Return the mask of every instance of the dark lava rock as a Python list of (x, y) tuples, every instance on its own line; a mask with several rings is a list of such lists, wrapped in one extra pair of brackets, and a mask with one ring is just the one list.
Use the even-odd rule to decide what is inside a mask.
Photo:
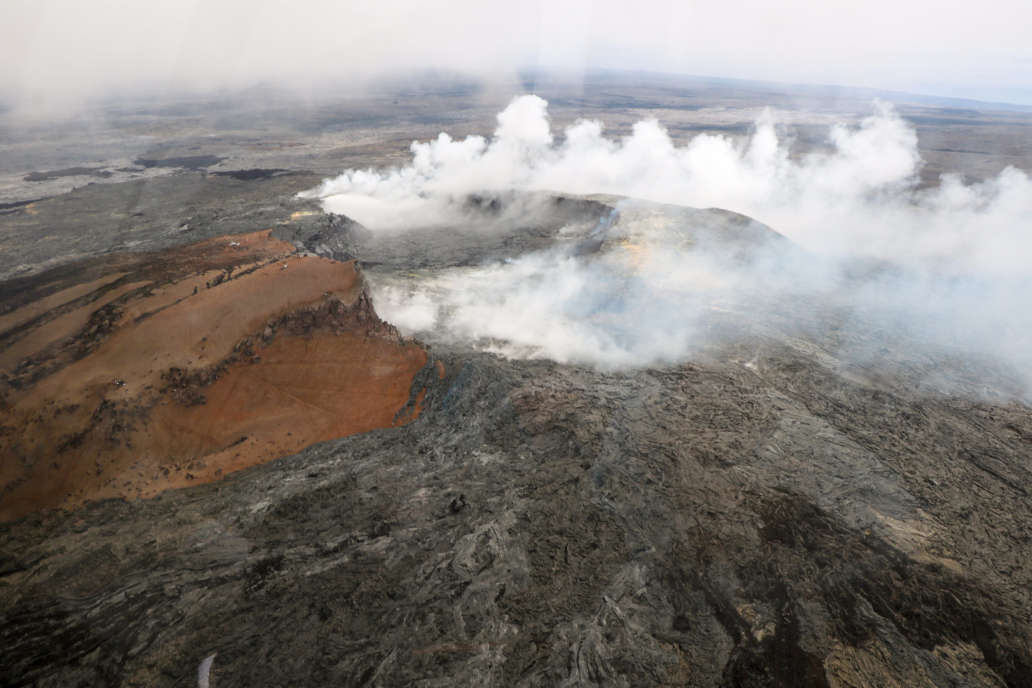
[(136, 165), (148, 168), (156, 167), (163, 168), (183, 168), (193, 170), (198, 170), (221, 163), (225, 158), (212, 155), (198, 155), (196, 156), (189, 156), (158, 158), (138, 158), (132, 162)]
[(103, 178), (107, 178), (112, 176), (112, 172), (103, 168), (95, 167), (82, 167), (80, 166), (40, 172), (33, 172), (23, 177), (24, 181), (32, 182), (47, 181), (69, 176), (91, 176)]
[(13, 202), (0, 203), (0, 213), (11, 211), (26, 207), (38, 202), (44, 199), (32, 199), (30, 200), (17, 201)]
[(421, 417), (409, 425), (317, 445), (289, 458), (232, 475), (220, 483), (171, 492), (147, 502), (98, 502), (76, 513), (47, 513), (2, 526), (2, 674), (10, 685), (188, 685), (203, 657), (217, 652), (213, 680), (223, 685), (1030, 685), (1030, 538), (1028, 410), (888, 394), (843, 380), (783, 350), (771, 349), (759, 358), (760, 375), (738, 366), (689, 365), (614, 375), (544, 362), (512, 362), (484, 354), (442, 359), (446, 376), (430, 385)]
[(293, 174), (294, 172), (288, 170), (272, 168), (252, 168), (250, 169), (244, 169), (224, 171), (217, 171), (213, 173), (214, 175), (231, 177), (238, 180), (245, 181), (268, 179), (272, 177)]
[(279, 224), (272, 232), (272, 237), (293, 243), (297, 249), (339, 261), (353, 260), (358, 256), (360, 242), (369, 241), (372, 235), (367, 228), (345, 216), (331, 214), (313, 213), (308, 215), (303, 215), (293, 222)]
[(153, 251), (193, 243), (218, 236), (247, 233), (288, 223), (297, 212), (315, 212), (317, 204), (295, 198), (297, 193), (318, 183), (318, 176), (300, 172), (247, 182), (203, 173), (184, 171), (151, 179), (137, 179), (123, 183), (82, 186), (62, 195), (34, 201), (0, 204), (5, 242), (18, 250), (0, 251), (0, 279), (35, 274), (47, 269), (69, 264), (84, 258), (112, 253)]
[[(1032, 686), (1032, 410), (1020, 403), (978, 401), (923, 391), (902, 365), (893, 377), (863, 376), (822, 360), (817, 346), (756, 332), (685, 364), (611, 373), (542, 361), (516, 361), (440, 347), (412, 385), (426, 391), (420, 416), (411, 423), (311, 446), (298, 454), (145, 501), (104, 500), (72, 512), (45, 512), (0, 525), (0, 673), (6, 686), (185, 686), (195, 684), (198, 664), (214, 653), (213, 685), (524, 686)], [(440, 231), (430, 246), (413, 236), (375, 237), (345, 219), (312, 214), (290, 221), (299, 206), (284, 201), (259, 218), (278, 218), (276, 234), (311, 252), (356, 257), (385, 271), (461, 265), (549, 245), (559, 226), (507, 226), (472, 241)], [(609, 207), (572, 203), (586, 238)], [(244, 195), (231, 197), (230, 227), (246, 220)], [(758, 226), (732, 218), (743, 240), (762, 233)], [(472, 201), (487, 219), (495, 210), (489, 201)], [(201, 231), (217, 233), (219, 224), (208, 217)], [(99, 205), (89, 190), (74, 198)]]

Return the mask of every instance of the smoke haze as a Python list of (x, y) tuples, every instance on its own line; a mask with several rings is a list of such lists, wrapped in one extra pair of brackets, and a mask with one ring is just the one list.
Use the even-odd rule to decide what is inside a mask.
[[(767, 111), (744, 140), (702, 133), (682, 146), (675, 145), (657, 120), (640, 121), (625, 139), (608, 138), (600, 121), (581, 121), (558, 133), (550, 128), (545, 100), (523, 95), (499, 114), (495, 136), (454, 139), (444, 132), (432, 141), (412, 143), (412, 164), (392, 171), (350, 170), (313, 191), (327, 210), (348, 215), (377, 233), (444, 231), (465, 221), (464, 197), (510, 190), (613, 195), (645, 200), (617, 202), (618, 220), (604, 230), (605, 250), (585, 256), (571, 242), (495, 264), (455, 269), (407, 283), (385, 280), (376, 283), (376, 303), (383, 316), (410, 332), (444, 332), (447, 337), (513, 356), (539, 356), (612, 368), (681, 360), (715, 341), (714, 320), (746, 322), (753, 335), (767, 327), (798, 331), (811, 326), (806, 303), (849, 313), (843, 326), (864, 334), (865, 345), (843, 343), (835, 353), (855, 360), (869, 358), (886, 340), (871, 341), (871, 332), (882, 331), (929, 355), (994, 359), (1028, 381), (1032, 320), (1026, 302), (1030, 281), (1027, 257), (1032, 246), (1032, 180), (1013, 167), (982, 183), (968, 184), (956, 176), (944, 176), (936, 187), (920, 188), (916, 132), (882, 103), (856, 126), (832, 126), (825, 151), (796, 156), (790, 134), (778, 128), (775, 114)], [(727, 209), (752, 217), (791, 239), (792, 245), (758, 226), (750, 230), (748, 256), (702, 227), (714, 219), (685, 207)]]

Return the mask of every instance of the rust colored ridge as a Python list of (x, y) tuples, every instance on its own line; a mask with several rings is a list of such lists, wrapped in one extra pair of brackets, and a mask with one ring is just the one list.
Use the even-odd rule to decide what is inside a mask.
[[(0, 393), (4, 383), (15, 389), (24, 388), (94, 350), (110, 334), (118, 330), (118, 320), (126, 318), (136, 319), (146, 317), (202, 289), (208, 289), (272, 262), (289, 258), (295, 251), (291, 244), (271, 238), (271, 229), (252, 233), (209, 240), (177, 249), (145, 254), (115, 254), (87, 260), (38, 275), (10, 280), (0, 285), (0, 306), (7, 329), (0, 332)], [(148, 287), (145, 298), (131, 292), (143, 286)]]
[[(45, 508), (72, 508), (92, 499), (149, 497), (168, 489), (219, 479), (228, 473), (296, 452), (313, 443), (408, 422), (418, 416), (425, 390), (413, 389), (416, 376), (428, 363), (428, 352), (376, 317), (355, 264), (293, 254), (293, 246), (271, 240), (266, 232), (211, 241), (130, 260), (110, 260), (124, 274), (109, 282), (104, 295), (68, 310), (65, 296), (50, 299), (63, 312), (22, 336), (15, 362), (8, 362), (7, 380), (0, 423), (0, 521)], [(84, 270), (83, 291), (64, 282), (59, 289), (31, 284), (47, 298), (62, 292), (82, 297), (99, 277)], [(60, 329), (63, 354), (55, 354), (55, 335), (45, 329)], [(69, 319), (95, 325), (74, 331)], [(104, 328), (96, 328), (97, 314), (104, 314)]]
[(354, 303), (363, 288), (353, 263), (344, 264), (317, 257), (292, 257), (197, 293), (146, 318), (127, 325), (112, 334), (94, 354), (73, 363), (43, 380), (26, 393), (26, 401), (32, 406), (47, 399), (55, 401), (106, 389), (116, 379), (124, 381), (123, 394), (136, 396), (147, 387), (157, 385), (168, 369), (200, 369), (214, 365), (228, 357), (241, 339), (262, 329), (266, 321), (327, 298), (337, 298), (348, 304)]
[(7, 370), (12, 368), (20, 361), (57, 343), (72, 337), (88, 324), (94, 313), (128, 293), (151, 284), (147, 280), (118, 285), (87, 305), (65, 313), (38, 326), (27, 335), (15, 341), (0, 353), (0, 370)]
[(61, 301), (69, 302), (78, 295), (72, 290), (86, 288), (94, 283), (110, 283), (118, 278), (117, 274), (134, 275), (171, 282), (212, 269), (237, 269), (242, 263), (268, 260), (289, 255), (294, 252), (294, 247), (289, 243), (271, 237), (271, 229), (239, 235), (221, 237), (171, 249), (148, 253), (120, 253), (101, 256), (54, 268), (39, 274), (11, 279), (3, 283), (0, 295), (0, 318), (7, 318), (23, 307), (44, 303), (47, 298), (55, 298), (55, 306)]
[(0, 316), (0, 333), (3, 333), (43, 315), (52, 310), (93, 292), (124, 277), (126, 273), (113, 273), (92, 281), (70, 287), (54, 293), (4, 315)]

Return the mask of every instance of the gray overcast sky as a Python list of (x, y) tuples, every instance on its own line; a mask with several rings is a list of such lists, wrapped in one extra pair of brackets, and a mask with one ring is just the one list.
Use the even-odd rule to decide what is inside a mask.
[(506, 76), (521, 67), (557, 67), (574, 71), (592, 67), (643, 69), (700, 75), (863, 86), (1032, 104), (1032, 0), (826, 0), (740, 1), (603, 0), (476, 2), (269, 0), (0, 0), (0, 97), (29, 109), (70, 107), (90, 97), (114, 90), (160, 86), (209, 88), (275, 81), (312, 89), (328, 78), (366, 78), (391, 70), (434, 67)]

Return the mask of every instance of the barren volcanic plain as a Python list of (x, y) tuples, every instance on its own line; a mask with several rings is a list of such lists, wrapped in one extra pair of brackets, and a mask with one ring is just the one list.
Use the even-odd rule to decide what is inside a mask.
[[(890, 100), (919, 136), (922, 185), (949, 170), (976, 184), (1010, 166), (1032, 170), (1032, 112), (998, 106), (888, 94), (601, 73), (574, 87), (540, 78), (502, 88), (445, 80), (299, 103), (283, 92), (110, 105), (70, 124), (0, 121), (0, 683), (13, 686), (184, 686), (197, 684), (200, 664), (216, 686), (290, 685), (541, 686), (1032, 686), (1032, 407), (1013, 371), (994, 363), (917, 348), (908, 332), (851, 326), (858, 316), (837, 300), (760, 284), (725, 295), (732, 274), (768, 275), (768, 259), (797, 260), (804, 252), (772, 227), (727, 210), (685, 208), (602, 195), (543, 192), (457, 198), (463, 222), (434, 230), (377, 232), (303, 194), (343, 170), (406, 165), (412, 140), (489, 133), (514, 92), (532, 91), (548, 99), (554, 127), (597, 117), (618, 137), (644, 116), (659, 118), (676, 144), (701, 132), (746, 137), (763, 107), (776, 107), (796, 138), (798, 157), (825, 149), (828, 124), (865, 117), (873, 95)], [(685, 255), (705, 247), (727, 270), (681, 273), (676, 287), (698, 296), (697, 346), (687, 355), (642, 366), (597, 365), (524, 351), (496, 336), (457, 338), (444, 327), (396, 327), (389, 313), (415, 323), (393, 296), (438, 296), (487, 265), (522, 267), (556, 246), (629, 294), (656, 277), (655, 236), (672, 228)], [(640, 303), (591, 311), (587, 320), (633, 343), (641, 333), (619, 330)], [(846, 293), (892, 266), (859, 262), (845, 272)], [(505, 296), (506, 286), (486, 277), (480, 285)]]

